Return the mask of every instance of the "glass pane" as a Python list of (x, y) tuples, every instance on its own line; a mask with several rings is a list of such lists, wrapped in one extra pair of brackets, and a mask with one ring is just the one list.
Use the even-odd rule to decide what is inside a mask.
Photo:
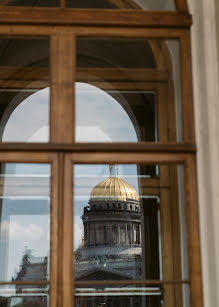
[(0, 6), (21, 6), (38, 7), (59, 7), (60, 5), (60, 0), (1, 0), (0, 2)]
[(48, 287), (46, 286), (39, 286), (9, 285), (3, 285), (5, 286), (0, 286), (0, 306), (3, 307), (45, 307), (49, 306), (48, 293)]
[(7, 163), (1, 164), (0, 185), (1, 192), (0, 199), (0, 281), (41, 281), (49, 279), (49, 266), (50, 214), (50, 165), (46, 164), (22, 164)]
[(188, 279), (188, 264), (185, 207), (184, 194), (184, 175), (182, 166), (172, 165), (159, 166), (158, 176), (145, 175), (146, 165), (103, 165), (75, 165), (74, 170), (74, 273), (75, 281), (114, 280), (150, 280), (154, 279), (173, 280)]
[[(75, 306), (78, 307), (100, 306), (111, 307), (162, 307), (177, 306), (181, 306), (190, 307), (189, 299), (190, 291), (188, 284), (183, 285), (176, 285), (152, 286), (137, 286), (133, 285), (127, 286), (121, 286), (117, 287), (113, 286), (98, 286), (97, 288), (93, 287), (80, 288), (76, 288), (75, 293)], [(181, 301), (179, 304), (179, 300), (175, 300), (173, 292), (177, 292), (181, 297)], [(183, 292), (183, 288), (185, 288), (187, 292)]]
[(182, 141), (181, 89), (180, 84), (180, 49), (178, 40), (137, 39), (97, 38), (80, 38), (77, 42), (76, 101), (76, 142), (158, 142), (171, 142)]
[(175, 10), (175, 5), (174, 0), (155, 0), (157, 1), (151, 0), (120, 0), (122, 1), (114, 0), (91, 0), (93, 1), (85, 0), (81, 1), (75, 0), (66, 0), (66, 6), (70, 8), (89, 8), (118, 9), (124, 9), (155, 10)]
[(49, 39), (39, 38), (23, 38), (1, 37), (0, 40), (0, 103), (0, 141), (7, 142), (48, 142), (49, 138), (49, 50)]

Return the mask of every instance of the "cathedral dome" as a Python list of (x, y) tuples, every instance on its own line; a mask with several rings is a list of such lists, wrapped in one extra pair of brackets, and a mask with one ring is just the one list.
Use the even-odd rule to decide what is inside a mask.
[(138, 194), (135, 189), (121, 178), (118, 176), (116, 167), (114, 166), (110, 166), (110, 177), (102, 181), (93, 188), (90, 195), (90, 201), (97, 201), (102, 200), (107, 201), (105, 200), (112, 201), (123, 201), (134, 200), (139, 202), (139, 198)]

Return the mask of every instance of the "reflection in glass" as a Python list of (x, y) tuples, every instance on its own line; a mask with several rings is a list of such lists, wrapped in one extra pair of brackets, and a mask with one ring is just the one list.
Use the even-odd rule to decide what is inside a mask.
[(180, 75), (180, 49), (178, 40), (138, 39), (96, 38), (79, 38), (77, 42), (76, 101), (76, 142), (83, 142), (171, 142), (182, 141), (182, 127)]
[[(145, 164), (140, 166), (139, 165), (74, 165), (74, 274), (76, 282), (96, 281), (119, 280), (133, 281), (138, 280), (177, 280), (188, 279), (188, 264), (185, 211), (183, 166), (173, 165), (159, 165), (159, 176), (144, 175)], [(183, 291), (173, 293), (166, 287), (166, 293), (172, 293), (169, 297), (176, 297), (181, 300), (185, 300)]]
[(75, 306), (78, 307), (102, 306), (109, 307), (167, 307), (171, 306), (170, 301), (166, 296), (166, 292), (178, 293), (182, 293), (182, 289), (185, 288), (186, 290), (186, 295), (184, 299), (184, 305), (178, 299), (178, 304), (173, 303), (172, 306), (181, 306), (190, 307), (189, 297), (190, 299), (190, 288), (188, 284), (178, 285), (177, 284), (157, 286), (150, 285), (146, 287), (144, 286), (137, 286), (133, 284), (129, 286), (106, 286), (90, 287), (82, 288), (84, 287), (79, 287), (75, 289)]
[(46, 164), (21, 164), (7, 163), (1, 165), (0, 183), (1, 181), (0, 210), (0, 281), (25, 281), (30, 280), (39, 281), (48, 280), (49, 276), (49, 232), (50, 228), (49, 224), (50, 212), (50, 166)]
[[(162, 289), (159, 287), (137, 287), (134, 285), (122, 287), (107, 287), (101, 286), (97, 288), (76, 288), (75, 295), (75, 306), (78, 307), (84, 306), (85, 307), (92, 306), (127, 307), (127, 306), (134, 307), (154, 306), (158, 307), (162, 307), (163, 297)], [(153, 305), (147, 305), (151, 303)]]
[(9, 285), (5, 285), (0, 287), (0, 306), (3, 307), (21, 307), (25, 306), (26, 307), (45, 307), (49, 306), (48, 297), (48, 288), (49, 287), (45, 286), (43, 288), (39, 286)]
[(175, 7), (174, 0), (155, 0), (157, 1), (149, 0), (123, 0), (119, 1), (113, 0), (91, 0), (93, 1), (85, 0), (81, 1), (75, 0), (66, 0), (66, 6), (70, 8), (93, 8), (114, 9), (125, 9), (156, 10), (175, 10)]
[(7, 142), (48, 142), (49, 138), (48, 130), (49, 116), (49, 40), (41, 38), (19, 38), (5, 37), (0, 39), (0, 64), (1, 68), (0, 73), (1, 78), (0, 83), (0, 141)]
[(0, 2), (0, 6), (21, 6), (38, 7), (59, 7), (60, 5), (60, 0), (24, 0), (1, 0)]

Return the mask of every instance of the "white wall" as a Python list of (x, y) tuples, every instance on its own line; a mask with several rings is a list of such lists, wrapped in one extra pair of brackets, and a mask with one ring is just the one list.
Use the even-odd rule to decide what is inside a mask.
[[(196, 135), (198, 150), (197, 156), (198, 160), (198, 179), (200, 218), (201, 247), (203, 279), (204, 303), (205, 307), (219, 307), (219, 72), (218, 68), (219, 58), (219, 39), (216, 41), (217, 33), (217, 29), (219, 33), (219, 0), (188, 0), (190, 9), (193, 16), (192, 37), (193, 75), (194, 93), (195, 113)], [(218, 15), (217, 22), (215, 16)], [(218, 27), (215, 26), (218, 21)]]

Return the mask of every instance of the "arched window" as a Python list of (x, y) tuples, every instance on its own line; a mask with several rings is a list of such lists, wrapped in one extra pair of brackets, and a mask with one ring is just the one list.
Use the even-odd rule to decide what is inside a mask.
[(202, 307), (197, 198), (196, 194), (195, 147), (191, 75), (190, 34), (191, 19), (185, 0), (109, 0), (99, 1), (51, 0), (45, 1), (3, 0), (0, 4), (0, 180), (0, 305), (15, 306), (57, 307), (76, 306), (195, 307)]

